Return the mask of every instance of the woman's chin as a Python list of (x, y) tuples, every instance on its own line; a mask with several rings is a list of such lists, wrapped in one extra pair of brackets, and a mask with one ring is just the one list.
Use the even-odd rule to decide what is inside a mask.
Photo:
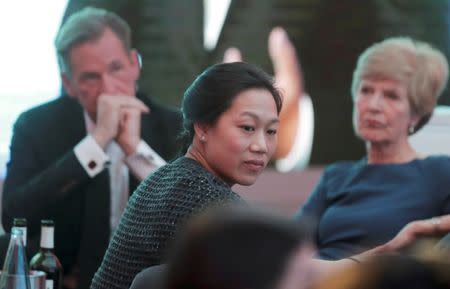
[(238, 180), (237, 183), (240, 185), (244, 186), (248, 186), (253, 185), (258, 177), (259, 176), (244, 176)]
[(382, 142), (385, 140), (385, 136), (381, 135), (380, 133), (374, 132), (361, 132), (359, 135), (360, 138), (366, 142), (371, 143), (375, 143)]

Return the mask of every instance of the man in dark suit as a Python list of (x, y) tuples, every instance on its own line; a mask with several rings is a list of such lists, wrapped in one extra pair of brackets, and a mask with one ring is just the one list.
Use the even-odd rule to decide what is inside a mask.
[(53, 219), (56, 225), (55, 234), (56, 255), (60, 258), (64, 268), (64, 286), (68, 288), (88, 288), (93, 275), (101, 262), (112, 232), (116, 227), (129, 195), (143, 178), (175, 155), (177, 149), (176, 138), (181, 122), (180, 114), (157, 104), (144, 94), (136, 91), (136, 82), (139, 78), (140, 66), (138, 53), (131, 47), (130, 28), (119, 16), (101, 9), (87, 8), (72, 15), (60, 29), (55, 42), (63, 85), (68, 94), (22, 113), (15, 124), (11, 147), (11, 152), (3, 194), (2, 222), (5, 229), (9, 232), (14, 217), (25, 217), (28, 222), (28, 254), (34, 254), (39, 247), (40, 219)]

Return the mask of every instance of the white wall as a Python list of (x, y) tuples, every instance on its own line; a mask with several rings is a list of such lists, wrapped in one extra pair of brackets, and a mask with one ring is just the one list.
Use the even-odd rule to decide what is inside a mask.
[(12, 125), (19, 113), (32, 106), (43, 102), (48, 99), (56, 97), (59, 91), (60, 83), (55, 53), (53, 46), (54, 39), (68, 0), (42, 0), (38, 1), (22, 0), (13, 1), (0, 1), (0, 33), (2, 37), (0, 59), (1, 66), (0, 73), (0, 179), (5, 175), (5, 163), (8, 157)]
[(439, 154), (443, 154), (450, 155), (450, 107), (440, 106), (436, 108), (434, 113), (428, 124), (420, 130), (409, 138), (413, 146), (416, 150), (424, 155)]

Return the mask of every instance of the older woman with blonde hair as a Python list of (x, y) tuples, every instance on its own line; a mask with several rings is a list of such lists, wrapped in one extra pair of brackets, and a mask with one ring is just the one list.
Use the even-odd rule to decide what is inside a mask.
[(450, 213), (450, 158), (446, 156), (420, 156), (409, 143), (409, 135), (416, 132), (426, 124), (433, 112), (436, 102), (446, 85), (448, 76), (448, 62), (440, 51), (423, 42), (404, 37), (389, 38), (373, 45), (363, 52), (359, 58), (353, 75), (352, 92), (354, 104), (354, 126), (356, 134), (366, 143), (367, 156), (356, 162), (338, 162), (327, 167), (319, 183), (307, 201), (297, 214), (299, 218), (306, 216), (313, 217), (317, 220), (314, 236), (319, 258), (325, 260), (339, 260), (350, 258), (357, 262), (365, 256), (375, 253), (398, 250), (421, 234), (444, 233), (450, 230), (448, 224), (449, 217), (438, 217)]
[[(444, 55), (440, 52), (426, 43), (418, 41), (405, 37), (389, 38), (368, 48), (359, 58), (357, 65), (353, 75), (352, 90), (353, 101), (355, 101), (362, 81), (366, 79), (391, 79), (403, 85), (406, 90), (411, 112), (418, 119), (416, 123), (412, 122), (408, 129), (409, 134), (413, 134), (427, 123), (432, 114), (437, 101), (445, 87), (447, 83), (448, 75), (448, 64)], [(357, 123), (354, 123), (355, 129)]]

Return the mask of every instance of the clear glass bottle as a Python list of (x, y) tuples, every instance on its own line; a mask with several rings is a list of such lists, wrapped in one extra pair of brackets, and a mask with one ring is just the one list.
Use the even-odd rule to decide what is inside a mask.
[(6, 256), (3, 266), (2, 272), (0, 276), (0, 289), (30, 289), (30, 285), (29, 272), (25, 248), (23, 242), (23, 234), (21, 230), (16, 228), (12, 228), (11, 233), (11, 237)]
[(41, 230), (40, 249), (38, 253), (33, 257), (30, 263), (30, 268), (33, 270), (44, 271), (46, 274), (46, 289), (62, 289), (63, 268), (59, 260), (54, 253), (54, 222), (51, 220), (41, 220)]
[(26, 248), (27, 242), (27, 220), (24, 218), (14, 218), (13, 223), (13, 228), (16, 228), (22, 231), (23, 243), (23, 244)]

